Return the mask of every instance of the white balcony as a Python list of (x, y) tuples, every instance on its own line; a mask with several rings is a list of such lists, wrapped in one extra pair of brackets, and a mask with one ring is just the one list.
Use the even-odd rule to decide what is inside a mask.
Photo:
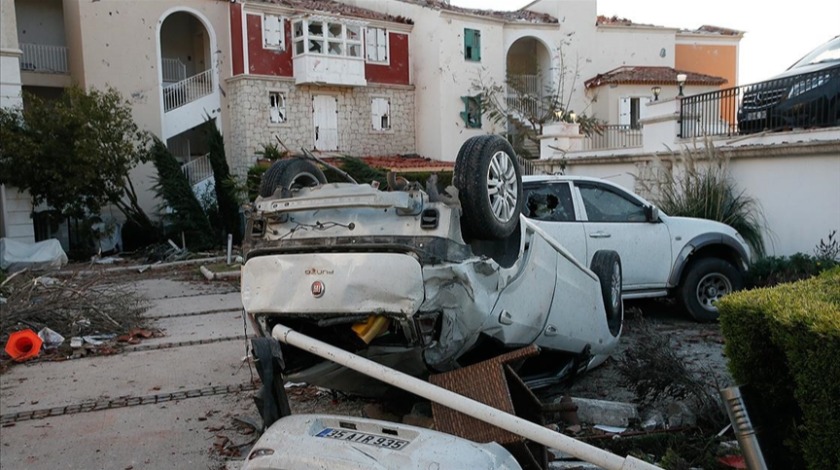
[(213, 177), (213, 170), (209, 158), (209, 154), (202, 156), (194, 159), (182, 165), (182, 171), (189, 181), (191, 188), (207, 179)]
[(213, 81), (212, 70), (209, 69), (205, 71), (175, 83), (164, 86), (163, 90), (164, 104), (164, 109), (167, 112), (180, 107), (213, 93)]
[(218, 117), (220, 111), (221, 95), (218, 89), (215, 85), (214, 70), (210, 69), (178, 82), (162, 86), (163, 107), (165, 112), (162, 138), (167, 139), (199, 125), (206, 120)]
[(164, 83), (170, 84), (179, 82), (187, 78), (186, 71), (186, 66), (180, 59), (174, 58), (162, 58), (162, 78)]
[(366, 86), (364, 59), (357, 57), (330, 56), (317, 54), (302, 54), (293, 58), (295, 83), (299, 85), (306, 84), (349, 86)]
[(30, 72), (56, 74), (69, 74), (69, 69), (68, 52), (67, 47), (63, 46), (48, 45), (25, 43), (21, 43), (20, 46), (23, 53), (20, 62), (21, 71)]

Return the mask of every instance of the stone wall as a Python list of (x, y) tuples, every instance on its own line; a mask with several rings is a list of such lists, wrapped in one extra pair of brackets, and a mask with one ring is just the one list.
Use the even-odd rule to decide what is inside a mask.
[[(232, 171), (242, 177), (259, 156), (255, 153), (265, 144), (277, 142), (275, 135), (279, 137), (288, 148), (295, 150), (313, 148), (314, 136), (312, 97), (316, 95), (334, 95), (338, 101), (338, 122), (339, 140), (337, 153), (354, 156), (371, 156), (415, 153), (415, 108), (413, 87), (371, 84), (365, 87), (330, 87), (296, 86), (293, 79), (258, 77), (249, 76), (228, 80), (227, 93), (231, 124), (225, 136), (228, 147), (227, 152)], [(375, 97), (384, 97), (390, 100), (391, 129), (387, 131), (373, 131), (371, 121), (371, 100)], [(276, 124), (269, 121), (269, 92), (282, 92), (286, 98), (286, 122)]]

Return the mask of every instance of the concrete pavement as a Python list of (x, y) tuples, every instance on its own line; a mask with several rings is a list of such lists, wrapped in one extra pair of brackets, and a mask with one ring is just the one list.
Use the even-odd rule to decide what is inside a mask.
[[(63, 468), (142, 469), (222, 468), (224, 459), (212, 447), (220, 442), (225, 447), (246, 443), (257, 435), (243, 434), (233, 423), (233, 417), (239, 415), (257, 416), (250, 391), (226, 391), (251, 387), (252, 370), (242, 360), (246, 353), (245, 334), (238, 291), (233, 283), (188, 282), (164, 276), (160, 279), (145, 279), (133, 284), (137, 291), (151, 298), (151, 307), (146, 315), (152, 319), (151, 327), (164, 330), (166, 337), (146, 339), (139, 345), (117, 355), (90, 357), (59, 362), (39, 362), (14, 366), (0, 377), (0, 415), (4, 419), (0, 431), (0, 466), (4, 469)], [(20, 420), (21, 416), (31, 417), (31, 413), (58, 408), (74, 412), (35, 419)], [(137, 397), (169, 400), (157, 403), (121, 406)], [(95, 403), (99, 407), (118, 406), (112, 409), (75, 412), (88, 409)], [(203, 390), (204, 395), (189, 392)]]

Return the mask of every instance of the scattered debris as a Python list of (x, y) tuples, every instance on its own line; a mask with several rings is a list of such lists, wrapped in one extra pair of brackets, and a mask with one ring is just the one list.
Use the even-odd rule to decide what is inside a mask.
[(38, 333), (39, 338), (41, 338), (43, 342), (44, 349), (48, 350), (57, 348), (64, 342), (65, 338), (61, 335), (48, 327), (43, 327)]
[(153, 330), (142, 328), (132, 328), (127, 334), (121, 335), (116, 338), (118, 342), (122, 342), (130, 344), (140, 344), (141, 339), (145, 339), (164, 336), (163, 332), (157, 329)]
[(113, 284), (105, 274), (83, 277), (73, 276), (63, 279), (36, 275), (28, 271), (11, 274), (0, 286), (0, 295), (6, 298), (6, 302), (0, 305), (0, 342), (13, 332), (26, 328), (38, 331), (48, 328), (53, 333), (63, 338), (71, 338), (70, 349), (83, 347), (74, 337), (89, 337), (91, 343), (100, 343), (132, 328), (143, 325), (144, 320), (141, 315), (147, 308), (147, 301), (125, 284)]
[(639, 421), (639, 414), (636, 405), (627, 403), (580, 398), (572, 398), (573, 403), (577, 406), (577, 417), (584, 423), (626, 428), (631, 424)]

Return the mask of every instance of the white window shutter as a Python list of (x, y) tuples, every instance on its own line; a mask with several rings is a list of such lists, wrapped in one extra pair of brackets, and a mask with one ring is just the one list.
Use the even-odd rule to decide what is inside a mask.
[(282, 45), (281, 17), (273, 15), (265, 15), (264, 20), (264, 45), (270, 47), (276, 47)]
[(381, 124), (380, 126), (381, 121), (380, 116), (381, 116), (380, 109), (380, 100), (375, 98), (371, 101), (371, 108), (372, 130), (381, 130)]
[(377, 56), (376, 60), (381, 61), (387, 61), (387, 30), (378, 28), (376, 31), (377, 33)]
[(366, 60), (376, 60), (375, 56), (377, 52), (376, 43), (376, 28), (366, 28), (365, 32), (366, 50)]
[(618, 125), (625, 125), (629, 126), (631, 123), (630, 109), (631, 111), (630, 98), (628, 97), (622, 97), (619, 101), (619, 120)]

